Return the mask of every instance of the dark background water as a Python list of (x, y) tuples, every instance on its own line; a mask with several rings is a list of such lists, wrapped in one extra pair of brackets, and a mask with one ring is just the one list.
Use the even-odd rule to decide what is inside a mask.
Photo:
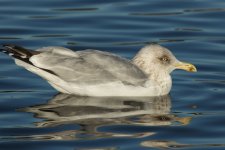
[(197, 66), (198, 72), (194, 74), (181, 71), (173, 72), (173, 86), (170, 96), (145, 99), (134, 98), (120, 99), (113, 99), (76, 97), (65, 95), (60, 95), (43, 80), (37, 76), (15, 65), (13, 61), (8, 56), (1, 54), (0, 59), (1, 64), (0, 73), (0, 149), (5, 150), (19, 149), (24, 150), (43, 150), (106, 149), (110, 150), (119, 149), (158, 149), (162, 148), (181, 149), (225, 149), (225, 98), (225, 62), (224, 58), (225, 52), (225, 0), (142, 0), (138, 1), (128, 0), (46, 0), (33, 1), (29, 0), (0, 0), (0, 37), (1, 43), (14, 43), (33, 49), (45, 46), (64, 46), (75, 50), (91, 48), (113, 52), (130, 59), (143, 46), (150, 42), (157, 42), (167, 47), (181, 60), (191, 62)]

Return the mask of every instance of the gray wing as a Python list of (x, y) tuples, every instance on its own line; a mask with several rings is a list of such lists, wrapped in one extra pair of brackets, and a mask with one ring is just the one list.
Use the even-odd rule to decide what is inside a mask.
[(42, 49), (42, 53), (32, 56), (30, 60), (35, 66), (45, 69), (47, 69), (53, 72), (62, 79), (68, 82), (73, 82), (81, 84), (90, 84), (88, 85), (121, 81), (125, 84), (138, 85), (143, 85), (147, 79), (147, 76), (137, 67), (128, 60), (120, 57), (111, 53), (94, 50), (87, 50), (74, 52), (68, 49), (56, 47), (49, 47)]

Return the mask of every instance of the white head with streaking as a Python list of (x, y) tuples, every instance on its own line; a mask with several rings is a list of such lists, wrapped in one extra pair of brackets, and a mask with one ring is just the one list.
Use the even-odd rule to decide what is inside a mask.
[(157, 44), (151, 44), (142, 48), (131, 61), (111, 53), (97, 50), (90, 50), (73, 51), (69, 49), (61, 47), (46, 47), (39, 49), (36, 51), (29, 50), (15, 45), (4, 45), (2, 51), (12, 56), (15, 60), (17, 65), (21, 66), (47, 80), (54, 88), (63, 93), (91, 96), (156, 96), (168, 94), (171, 88), (172, 84), (170, 73), (176, 69), (181, 69), (192, 72), (196, 72), (197, 70), (194, 65), (177, 60), (176, 58), (168, 49)]
[(151, 78), (155, 78), (158, 76), (165, 75), (165, 76), (170, 74), (173, 70), (178, 69), (182, 69), (191, 72), (196, 72), (197, 70), (195, 66), (191, 64), (182, 62), (177, 59), (171, 52), (171, 51), (166, 48), (161, 46), (157, 44), (151, 44), (142, 48), (136, 55), (132, 60), (132, 62), (136, 65), (149, 76), (150, 80)]
[(172, 80), (170, 74), (173, 70), (178, 69), (182, 69), (191, 72), (196, 72), (197, 70), (195, 66), (189, 63), (185, 63), (180, 61), (172, 54), (170, 50), (157, 44), (151, 44), (142, 48), (136, 55), (132, 60), (132, 62), (136, 65), (144, 72), (145, 72), (150, 80), (156, 82), (156, 85), (160, 87), (157, 88), (160, 89), (162, 93), (165, 93), (166, 91), (170, 91), (172, 84)]

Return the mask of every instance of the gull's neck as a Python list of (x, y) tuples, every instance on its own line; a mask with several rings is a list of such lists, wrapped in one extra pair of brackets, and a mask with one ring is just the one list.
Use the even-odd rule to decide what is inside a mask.
[(134, 64), (140, 69), (147, 75), (148, 75), (149, 78), (151, 78), (151, 73), (153, 68), (148, 67), (151, 66), (150, 62), (148, 61), (147, 60), (146, 56), (145, 56), (141, 54), (140, 55), (140, 51), (132, 60), (133, 65)]
[(159, 86), (159, 90), (164, 94), (168, 94), (172, 86), (172, 80), (170, 74), (164, 70), (160, 70), (162, 69), (157, 67), (159, 66), (153, 64), (153, 63), (148, 60), (150, 59), (145, 56), (147, 55), (142, 55), (144, 54), (139, 52), (132, 60), (132, 63), (136, 65), (139, 68), (148, 76), (149, 80), (153, 81)]
[(163, 78), (167, 78), (170, 77), (170, 74), (163, 70), (160, 70), (162, 69), (157, 67), (159, 66), (152, 64), (154, 63), (149, 62), (147, 58), (141, 56), (137, 56), (137, 55), (132, 59), (132, 63), (134, 64), (140, 69), (147, 75), (149, 79), (151, 79), (155, 81), (160, 81), (162, 77)]

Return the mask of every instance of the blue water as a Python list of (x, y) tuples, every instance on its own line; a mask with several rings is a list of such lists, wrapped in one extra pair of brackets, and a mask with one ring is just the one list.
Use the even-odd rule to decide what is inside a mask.
[(32, 49), (48, 46), (63, 46), (76, 50), (91, 48), (109, 51), (127, 58), (132, 58), (141, 47), (150, 42), (156, 42), (167, 47), (181, 60), (195, 64), (198, 69), (198, 73), (189, 73), (181, 71), (176, 71), (172, 74), (173, 78), (173, 87), (169, 96), (150, 98), (96, 98), (72, 96), (60, 94), (52, 88), (41, 78), (15, 65), (13, 61), (6, 55), (0, 53), (0, 150), (71, 150), (78, 149), (85, 150), (146, 149), (185, 149), (189, 150), (200, 149), (209, 150), (225, 149), (225, 59), (225, 0), (139, 0), (126, 0), (122, 1), (116, 0), (41, 0), (37, 1), (25, 0), (0, 0), (0, 42), (17, 44)]

